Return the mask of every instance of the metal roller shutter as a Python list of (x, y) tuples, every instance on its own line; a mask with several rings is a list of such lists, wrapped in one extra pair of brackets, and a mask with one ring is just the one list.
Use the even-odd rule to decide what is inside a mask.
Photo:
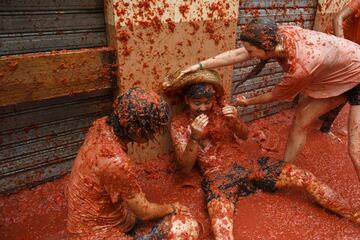
[(109, 113), (111, 110), (112, 99), (110, 90), (63, 97), (43, 101), (21, 104), (0, 108), (0, 193), (7, 193), (38, 184), (62, 176), (68, 172), (89, 127), (94, 120)]
[[(112, 92), (111, 88), (87, 91), (75, 95), (71, 94), (42, 100), (31, 100), (33, 93), (24, 87), (23, 91), (28, 91), (30, 101), (23, 103), (0, 106), (0, 193), (8, 193), (39, 184), (61, 176), (70, 170), (72, 161), (75, 157), (89, 127), (94, 120), (109, 113), (112, 102)], [(94, 48), (88, 50), (100, 53), (89, 54), (90, 59), (84, 59), (85, 52), (81, 61), (95, 69), (100, 69), (98, 82), (106, 81), (106, 75), (110, 72), (102, 72), (107, 64), (114, 64), (115, 59), (113, 55), (104, 50), (95, 50), (96, 47), (102, 47), (107, 45), (106, 39), (103, 0), (0, 0), (0, 56), (6, 60), (8, 55), (14, 55), (67, 49)], [(58, 51), (50, 54), (47, 62), (50, 66), (37, 66), (35, 60), (24, 63), (15, 59), (12, 70), (1, 74), (10, 81), (3, 90), (10, 92), (15, 88), (10, 83), (17, 84), (15, 71), (20, 71), (34, 78), (35, 74), (43, 83), (50, 82), (63, 82), (64, 87), (70, 84), (80, 84), (92, 80), (92, 85), (96, 84), (94, 77), (88, 77), (89, 72), (85, 65), (77, 62), (72, 62), (64, 55), (75, 54), (70, 51)], [(21, 58), (38, 58), (42, 56), (34, 54), (25, 56), (13, 56)], [(0, 69), (5, 69), (9, 67), (4, 61), (0, 63)]]
[[(239, 15), (237, 31), (237, 47), (242, 47), (241, 43), (239, 39), (241, 31), (241, 26), (252, 20), (255, 17), (269, 17), (281, 24), (290, 24), (312, 29), (316, 13), (317, 0), (273, 0), (269, 1), (257, 0), (247, 0), (243, 1), (240, 1), (239, 10)], [(249, 79), (244, 84), (236, 84), (245, 77), (258, 62), (254, 60), (241, 64), (235, 65), (233, 75), (233, 87), (232, 92), (233, 96), (240, 94), (248, 97), (258, 95), (268, 91), (282, 79), (282, 70), (278, 63), (274, 61), (270, 61), (261, 72), (260, 74), (253, 78)], [(243, 117), (245, 121), (249, 121), (269, 115), (270, 115), (293, 106), (294, 102), (276, 102), (273, 103), (255, 106), (251, 106), (244, 108), (239, 108), (240, 113)]]
[(106, 39), (103, 6), (103, 0), (4, 0), (0, 0), (0, 55), (10, 55), (34, 52), (40, 52), (53, 50), (70, 49), (77, 49), (81, 48), (106, 46)]

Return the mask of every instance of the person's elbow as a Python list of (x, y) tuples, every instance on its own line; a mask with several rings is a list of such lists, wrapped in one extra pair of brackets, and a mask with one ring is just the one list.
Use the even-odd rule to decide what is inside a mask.
[(236, 53), (236, 57), (238, 60), (239, 61), (244, 62), (242, 61), (246, 61), (250, 59), (251, 59), (251, 57), (248, 51), (243, 47), (239, 48), (238, 48)]
[(144, 193), (140, 192), (142, 193), (137, 194), (131, 198), (125, 200), (125, 201), (127, 205), (130, 209), (131, 211), (137, 218), (145, 221), (151, 219), (153, 214), (153, 204), (149, 202), (146, 198)]

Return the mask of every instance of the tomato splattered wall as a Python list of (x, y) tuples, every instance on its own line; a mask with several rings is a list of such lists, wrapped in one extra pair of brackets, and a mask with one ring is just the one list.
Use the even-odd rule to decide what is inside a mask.
[[(216, 0), (204, 0), (200, 1), (186, 0), (182, 1), (166, 0), (121, 0), (106, 0), (105, 7), (108, 42), (117, 48), (118, 58), (118, 72), (120, 92), (132, 86), (137, 85), (160, 92), (163, 78), (167, 73), (186, 66), (235, 47), (237, 15), (239, 1)], [(169, 151), (169, 136), (159, 137), (160, 145), (143, 147), (141, 156), (133, 154), (139, 160), (144, 160), (145, 156), (150, 158), (159, 153)], [(232, 67), (219, 69), (228, 93), (231, 88)]]

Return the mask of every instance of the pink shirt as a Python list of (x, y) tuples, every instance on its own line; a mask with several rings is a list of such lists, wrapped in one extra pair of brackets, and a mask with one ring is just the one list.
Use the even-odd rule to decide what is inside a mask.
[(337, 96), (351, 89), (360, 83), (360, 46), (348, 40), (323, 33), (309, 30), (293, 26), (281, 26), (279, 30), (285, 37), (286, 54), (288, 57), (288, 62), (280, 62), (284, 70), (284, 75), (283, 79), (272, 91), (276, 100), (291, 99), (301, 91), (306, 95), (316, 99), (327, 98)]

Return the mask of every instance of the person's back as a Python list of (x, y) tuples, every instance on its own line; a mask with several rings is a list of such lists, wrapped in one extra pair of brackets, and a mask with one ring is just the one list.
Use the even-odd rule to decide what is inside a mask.
[[(351, 89), (360, 83), (359, 75), (360, 73), (360, 46), (348, 40), (322, 33), (293, 26), (280, 26), (279, 31), (285, 38), (284, 40), (287, 51), (287, 58), (290, 64), (285, 74), (285, 81), (288, 76), (290, 82), (298, 82), (299, 92), (302, 88), (306, 95), (316, 98), (325, 98), (339, 95), (341, 93)], [(294, 96), (281, 96), (282, 99), (293, 97)], [(290, 91), (293, 95), (298, 93), (298, 91)], [(289, 83), (285, 82), (278, 85), (286, 85)]]
[[(109, 179), (128, 180), (127, 182), (118, 182), (117, 185), (122, 185), (127, 195), (131, 195), (131, 191), (139, 192), (135, 182), (130, 181), (136, 177), (127, 177), (132, 174), (131, 169), (131, 163), (122, 149), (118, 139), (110, 126), (106, 124), (106, 118), (101, 118), (94, 122), (86, 136), (85, 141), (80, 150), (74, 163), (68, 186), (68, 230), (73, 233), (79, 233), (92, 230), (92, 228), (101, 229), (117, 226), (125, 233), (135, 225), (135, 216), (123, 201), (119, 193), (112, 193), (111, 185), (109, 185)], [(114, 168), (115, 165), (118, 171), (112, 171), (114, 175), (109, 177), (109, 170)]]

